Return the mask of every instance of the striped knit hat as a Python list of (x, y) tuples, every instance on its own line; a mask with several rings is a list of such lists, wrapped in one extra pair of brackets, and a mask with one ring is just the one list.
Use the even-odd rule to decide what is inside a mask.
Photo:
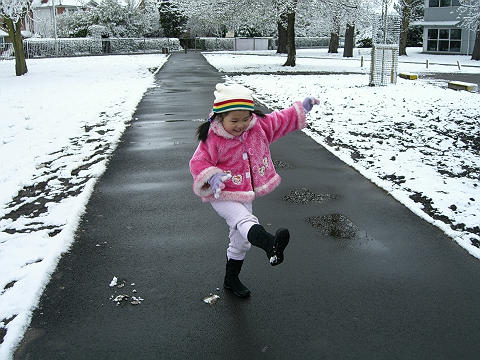
[(253, 92), (247, 88), (243, 86), (236, 84), (227, 85), (223, 84), (217, 84), (215, 93), (214, 91), (215, 98), (213, 108), (213, 113), (221, 113), (234, 110), (244, 110), (253, 111), (254, 109)]

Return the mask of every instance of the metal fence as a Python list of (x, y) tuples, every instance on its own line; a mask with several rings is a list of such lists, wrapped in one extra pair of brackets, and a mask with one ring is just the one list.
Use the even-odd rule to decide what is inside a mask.
[[(226, 50), (235, 50), (235, 38), (201, 37), (194, 38), (183, 38), (179, 40), (184, 49), (205, 51)], [(330, 37), (296, 37), (295, 44), (297, 49), (304, 48), (323, 48), (329, 46)], [(278, 38), (268, 38), (268, 49), (277, 49), (278, 45)], [(344, 37), (339, 38), (339, 44), (342, 48), (344, 45)]]
[[(173, 51), (180, 50), (181, 47), (178, 39), (170, 38), (64, 38), (60, 39), (27, 39), (23, 41), (25, 57), (30, 58), (58, 57), (77, 56), (99, 55), (120, 54), (157, 53), (166, 53)], [(0, 44), (0, 59), (8, 59), (14, 57), (13, 45), (9, 43)]]
[(13, 57), (14, 56), (13, 45), (10, 43), (0, 43), (0, 59), (8, 59)]
[[(60, 38), (56, 39), (34, 38), (24, 40), (24, 50), (26, 58), (60, 57), (117, 54), (160, 53), (164, 53), (174, 51), (179, 51), (184, 49), (205, 51), (228, 50), (235, 50), (234, 38), (192, 38), (188, 39), (166, 38)], [(296, 37), (296, 48), (302, 48), (328, 47), (329, 37)], [(14, 57), (13, 45), (9, 43), (0, 43), (0, 59), (10, 59)], [(278, 45), (278, 39), (269, 38), (268, 41), (268, 49), (276, 49)], [(340, 41), (340, 46), (343, 46), (343, 37)]]

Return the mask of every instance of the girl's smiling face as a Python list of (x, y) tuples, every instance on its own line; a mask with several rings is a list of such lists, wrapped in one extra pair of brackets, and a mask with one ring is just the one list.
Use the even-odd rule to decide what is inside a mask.
[(247, 129), (250, 124), (252, 117), (251, 112), (247, 110), (233, 110), (223, 115), (222, 123), (225, 130), (230, 134), (234, 136), (239, 136)]

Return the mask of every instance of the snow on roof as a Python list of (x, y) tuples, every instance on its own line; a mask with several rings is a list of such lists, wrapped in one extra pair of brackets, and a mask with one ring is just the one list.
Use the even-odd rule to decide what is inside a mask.
[(81, 7), (85, 6), (88, 2), (89, 1), (83, 0), (47, 0), (46, 2), (42, 2), (42, 0), (33, 0), (32, 3), (31, 7), (34, 8), (47, 7), (51, 7), (53, 2), (54, 3), (56, 7)]
[(454, 21), (416, 21), (410, 24), (413, 25), (432, 26), (455, 26), (461, 21), (457, 20), (452, 20)]
[[(87, 5), (92, 4), (95, 6), (104, 0), (93, 0), (95, 1), (89, 0), (47, 0), (46, 2), (42, 2), (42, 0), (33, 0), (32, 3), (31, 8), (43, 8), (52, 7), (52, 3), (54, 3), (56, 7), (84, 7)], [(134, 0), (134, 4), (138, 5), (142, 0)], [(120, 0), (119, 3), (127, 3), (127, 0)]]

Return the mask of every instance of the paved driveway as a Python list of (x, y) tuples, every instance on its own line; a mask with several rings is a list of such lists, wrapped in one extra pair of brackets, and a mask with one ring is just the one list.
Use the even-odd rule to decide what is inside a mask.
[(469, 74), (465, 73), (461, 74), (451, 73), (439, 73), (437, 74), (420, 74), (419, 77), (423, 79), (428, 79), (443, 80), (447, 83), (450, 81), (459, 81), (477, 84), (477, 92), (480, 92), (480, 74)]

